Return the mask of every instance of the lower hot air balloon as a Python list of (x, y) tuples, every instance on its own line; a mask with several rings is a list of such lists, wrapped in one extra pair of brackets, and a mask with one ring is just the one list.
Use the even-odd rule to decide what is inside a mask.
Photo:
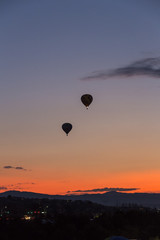
[(63, 131), (65, 132), (68, 137), (68, 133), (72, 130), (72, 124), (68, 123), (64, 123), (62, 126)]
[(88, 110), (89, 105), (92, 103), (93, 99), (92, 95), (88, 94), (85, 94), (81, 96), (81, 100), (82, 102), (86, 107)]

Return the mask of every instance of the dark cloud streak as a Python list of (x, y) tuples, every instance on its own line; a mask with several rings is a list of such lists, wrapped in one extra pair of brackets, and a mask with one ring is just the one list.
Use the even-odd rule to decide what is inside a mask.
[(9, 169), (14, 168), (11, 166), (5, 166), (2, 168)]
[(0, 186), (0, 191), (5, 190), (9, 191), (12, 190), (25, 190), (29, 188), (30, 188), (30, 186), (28, 187), (27, 185), (33, 185), (37, 183), (31, 182), (23, 182), (21, 183), (11, 184), (3, 186)]
[(5, 169), (13, 169), (26, 171), (28, 170), (22, 167), (19, 167), (7, 166), (2, 167)]
[(16, 170), (22, 170), (26, 171), (27, 170), (22, 167), (15, 167)]
[(109, 71), (109, 70), (96, 71), (94, 72), (90, 75), (83, 78), (82, 80), (107, 79), (111, 77), (123, 77), (142, 76), (147, 76), (156, 78), (160, 78), (160, 57), (156, 57), (158, 58), (147, 58), (140, 60), (134, 62), (124, 67), (114, 69)]
[(7, 190), (7, 187), (1, 186), (0, 185), (0, 190)]
[(139, 188), (110, 188), (106, 187), (108, 188), (102, 188), (87, 190), (83, 190), (69, 191), (66, 193), (93, 193), (104, 192), (117, 191), (122, 192), (126, 191), (124, 192), (139, 190)]

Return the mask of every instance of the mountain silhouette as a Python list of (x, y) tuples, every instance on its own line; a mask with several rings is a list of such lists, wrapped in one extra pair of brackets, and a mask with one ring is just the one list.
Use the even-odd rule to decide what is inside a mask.
[(0, 197), (5, 197), (9, 196), (25, 198), (36, 198), (40, 199), (44, 198), (51, 199), (78, 200), (89, 201), (107, 206), (115, 206), (130, 205), (135, 204), (146, 207), (159, 208), (160, 208), (160, 194), (158, 193), (126, 193), (113, 191), (104, 193), (102, 194), (95, 194), (69, 195), (53, 195), (37, 193), (33, 192), (17, 191), (5, 191), (7, 192), (0, 193)]

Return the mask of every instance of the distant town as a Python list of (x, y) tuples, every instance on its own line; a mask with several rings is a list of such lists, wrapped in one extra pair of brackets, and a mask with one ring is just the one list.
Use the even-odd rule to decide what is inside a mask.
[(31, 239), (48, 240), (52, 239), (63, 240), (65, 239), (70, 240), (87, 240), (94, 239), (103, 240), (108, 237), (117, 235), (119, 236), (123, 236), (129, 239), (147, 239), (151, 240), (160, 238), (160, 209), (143, 207), (135, 204), (122, 205), (121, 207), (106, 206), (94, 203), (90, 201), (74, 200), (42, 199), (34, 198), (14, 197), (10, 195), (7, 197), (0, 197), (0, 223), (1, 239), (10, 239), (14, 238), (19, 239)]

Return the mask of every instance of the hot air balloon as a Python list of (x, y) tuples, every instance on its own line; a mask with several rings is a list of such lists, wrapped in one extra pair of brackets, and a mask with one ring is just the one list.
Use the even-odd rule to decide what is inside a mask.
[(81, 96), (81, 99), (82, 103), (86, 106), (87, 110), (89, 106), (92, 102), (93, 100), (93, 97), (89, 94), (85, 94)]
[(72, 130), (72, 124), (68, 123), (64, 123), (62, 126), (63, 131), (65, 132), (68, 137), (68, 133)]

